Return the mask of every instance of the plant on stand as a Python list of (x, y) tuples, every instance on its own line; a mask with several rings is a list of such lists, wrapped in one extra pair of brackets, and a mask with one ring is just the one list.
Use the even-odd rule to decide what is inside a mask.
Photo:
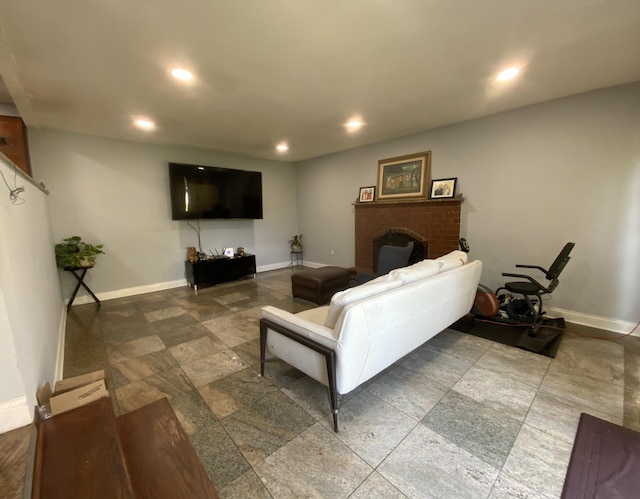
[(56, 265), (60, 268), (76, 268), (91, 267), (95, 264), (96, 258), (98, 254), (104, 254), (103, 248), (103, 244), (95, 245), (83, 242), (80, 236), (73, 236), (63, 240), (63, 242), (55, 245)]
[(290, 249), (291, 247), (291, 252), (298, 253), (302, 252), (302, 240), (303, 234), (298, 234), (300, 235), (294, 235), (290, 241), (289, 239)]

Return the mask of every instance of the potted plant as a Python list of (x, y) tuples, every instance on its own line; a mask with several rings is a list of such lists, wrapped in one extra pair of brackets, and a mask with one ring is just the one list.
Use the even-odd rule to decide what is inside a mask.
[(98, 254), (104, 254), (103, 248), (103, 244), (95, 245), (83, 242), (79, 236), (73, 236), (63, 240), (63, 242), (55, 245), (56, 264), (60, 268), (72, 268), (91, 267), (95, 264), (96, 258)]
[(302, 240), (303, 234), (299, 234), (301, 235), (294, 235), (291, 240), (289, 240), (291, 251), (295, 253), (299, 253), (302, 252)]

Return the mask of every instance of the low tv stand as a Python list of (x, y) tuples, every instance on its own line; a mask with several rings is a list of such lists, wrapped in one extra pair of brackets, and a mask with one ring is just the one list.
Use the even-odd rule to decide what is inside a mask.
[(209, 260), (202, 260), (195, 262), (185, 262), (186, 279), (190, 287), (197, 291), (199, 286), (206, 284), (213, 285), (238, 279), (248, 275), (255, 275), (256, 271), (256, 262), (255, 255), (247, 255), (243, 256), (236, 256), (232, 258), (217, 258)]

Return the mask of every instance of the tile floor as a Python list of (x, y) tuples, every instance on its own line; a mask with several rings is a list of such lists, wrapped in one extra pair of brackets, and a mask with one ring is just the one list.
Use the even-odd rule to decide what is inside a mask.
[[(638, 393), (640, 384), (640, 338), (632, 337), (617, 342), (566, 335), (555, 360), (448, 329), (345, 398), (340, 413), (340, 433), (333, 433), (325, 388), (282, 362), (268, 363), (264, 379), (259, 376), (259, 308), (268, 304), (296, 312), (314, 305), (291, 297), (289, 269), (199, 290), (197, 295), (187, 287), (103, 302), (100, 310), (91, 304), (73, 307), (66, 321), (65, 377), (105, 368), (116, 413), (124, 413), (165, 396), (169, 399), (217, 490), (223, 498), (371, 497), (498, 498), (559, 498), (580, 412), (586, 412), (636, 430), (640, 429)], [(0, 489), (21, 498), (28, 427), (0, 435)], [(592, 335), (616, 336), (573, 326), (573, 330)]]

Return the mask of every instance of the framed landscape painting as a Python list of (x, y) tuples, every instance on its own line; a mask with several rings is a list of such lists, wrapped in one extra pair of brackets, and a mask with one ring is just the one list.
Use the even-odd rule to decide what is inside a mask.
[(430, 163), (431, 151), (427, 151), (419, 153), (380, 160), (378, 163), (378, 174), (377, 197), (378, 200), (426, 199), (427, 195), (426, 188), (427, 182), (430, 175)]

